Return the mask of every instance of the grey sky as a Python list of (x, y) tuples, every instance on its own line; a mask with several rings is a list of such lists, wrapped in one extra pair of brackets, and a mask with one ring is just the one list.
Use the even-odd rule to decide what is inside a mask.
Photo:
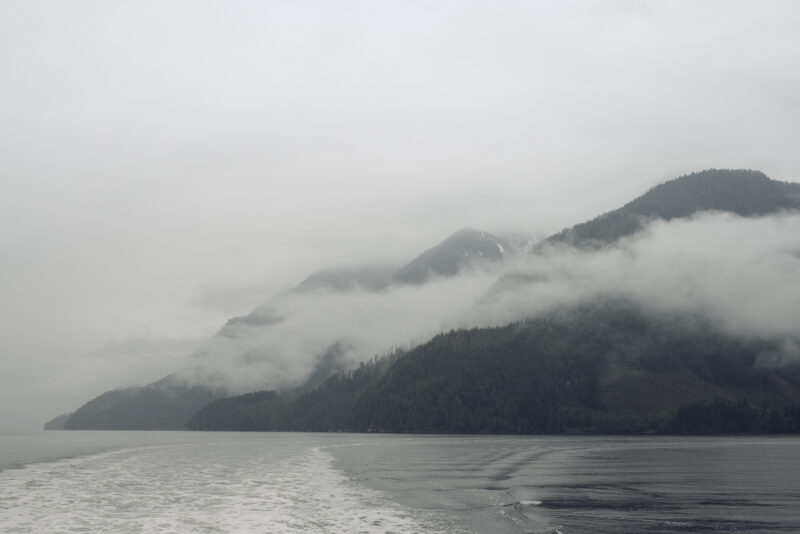
[(797, 2), (256, 2), (6, 1), (0, 4), (0, 295), (0, 430), (22, 423), (39, 427), (42, 418), (75, 408), (89, 397), (121, 383), (158, 379), (197, 341), (214, 333), (227, 316), (245, 314), (252, 306), (324, 265), (408, 258), (462, 227), (546, 234), (620, 205), (660, 181), (709, 166), (758, 168), (776, 179), (799, 180), (800, 6)]

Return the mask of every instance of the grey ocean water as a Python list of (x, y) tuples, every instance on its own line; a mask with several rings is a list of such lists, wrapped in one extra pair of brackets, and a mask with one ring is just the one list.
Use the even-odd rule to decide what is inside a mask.
[(494, 436), (427, 436), (243, 433), (140, 432), (45, 432), (0, 438), (0, 533), (110, 532), (121, 533), (294, 533), (496, 533), (545, 532), (582, 533), (696, 532), (800, 532), (800, 438), (530, 437)]

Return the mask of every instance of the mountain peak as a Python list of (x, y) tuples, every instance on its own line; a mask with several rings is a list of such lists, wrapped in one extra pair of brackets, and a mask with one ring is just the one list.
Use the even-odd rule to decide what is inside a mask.
[(508, 245), (505, 241), (481, 230), (466, 228), (456, 232), (437, 245), (427, 250), (393, 274), (393, 281), (400, 283), (418, 284), (426, 281), (432, 276), (453, 276), (457, 274), (463, 269), (476, 262), (498, 260), (505, 255)]
[(772, 180), (760, 171), (744, 169), (708, 169), (673, 179), (658, 185), (618, 209), (606, 213), (589, 221), (575, 225), (548, 238), (548, 243), (561, 242), (579, 246), (595, 246), (612, 242), (622, 237), (634, 234), (642, 228), (647, 221), (655, 219), (670, 220), (676, 218), (688, 217), (701, 211), (723, 211), (745, 216), (765, 215), (783, 210), (800, 209), (800, 184)]
[(322, 289), (338, 291), (344, 291), (359, 288), (370, 291), (380, 290), (386, 286), (388, 279), (395, 270), (397, 265), (366, 265), (368, 266), (332, 268), (322, 269), (312, 273), (293, 289), (300, 292)]

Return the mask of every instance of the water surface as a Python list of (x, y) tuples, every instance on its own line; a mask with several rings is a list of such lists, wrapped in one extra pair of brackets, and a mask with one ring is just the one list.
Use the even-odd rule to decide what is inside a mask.
[(173, 533), (263, 532), (374, 533), (491, 533), (552, 532), (575, 533), (696, 532), (800, 532), (800, 438), (541, 437), (349, 435), (333, 434), (146, 432), (50, 432), (0, 438), (0, 533), (66, 532)]

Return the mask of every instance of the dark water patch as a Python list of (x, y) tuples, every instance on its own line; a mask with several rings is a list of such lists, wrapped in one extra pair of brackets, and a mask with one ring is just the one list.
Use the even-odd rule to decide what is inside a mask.
[[(797, 532), (794, 527), (786, 527), (774, 522), (769, 522), (738, 520), (701, 519), (696, 520), (656, 522), (650, 526), (643, 525), (646, 532), (670, 533), (679, 532), (702, 533), (738, 532), (747, 533), (768, 533)], [(637, 532), (636, 528), (622, 532)]]
[[(518, 453), (512, 453), (503, 458), (494, 461), (499, 464), (489, 476), (490, 480), (499, 481), (507, 480), (516, 476), (523, 467), (530, 467), (540, 461), (548, 455), (557, 451), (553, 449), (548, 450), (541, 450), (525, 451)], [(563, 453), (565, 449), (556, 450)]]
[[(356, 469), (360, 482), (379, 487), (410, 507), (436, 507), (453, 511), (467, 532), (487, 533), (560, 532), (567, 534), (612, 534), (697, 532), (800, 533), (800, 514), (796, 511), (800, 486), (800, 440), (780, 438), (671, 438), (655, 437), (541, 437), (435, 438), (407, 444), (414, 452), (381, 448), (380, 460), (373, 464), (366, 449), (350, 455), (341, 465), (346, 471)], [(381, 471), (401, 474), (389, 484), (379, 479)], [(424, 469), (415, 469), (410, 461), (425, 456)], [(375, 470), (363, 468), (369, 462)]]
[(778, 522), (749, 520), (745, 519), (705, 518), (650, 516), (638, 516), (620, 511), (602, 513), (586, 513), (553, 518), (565, 521), (558, 531), (564, 534), (639, 534), (643, 533), (660, 534), (689, 533), (729, 533), (768, 534), (797, 533), (795, 527)]
[(589, 510), (639, 511), (657, 511), (661, 512), (666, 511), (677, 510), (683, 508), (675, 504), (663, 501), (643, 500), (626, 500), (612, 501), (589, 498), (575, 498), (571, 499), (544, 499), (539, 506), (544, 509), (548, 509), (561, 510), (566, 509)]
[(731, 498), (727, 499), (723, 498), (718, 498), (714, 499), (705, 499), (698, 502), (697, 504), (704, 506), (708, 506), (741, 507), (766, 507), (775, 506), (775, 503), (761, 502), (754, 502), (750, 500)]

